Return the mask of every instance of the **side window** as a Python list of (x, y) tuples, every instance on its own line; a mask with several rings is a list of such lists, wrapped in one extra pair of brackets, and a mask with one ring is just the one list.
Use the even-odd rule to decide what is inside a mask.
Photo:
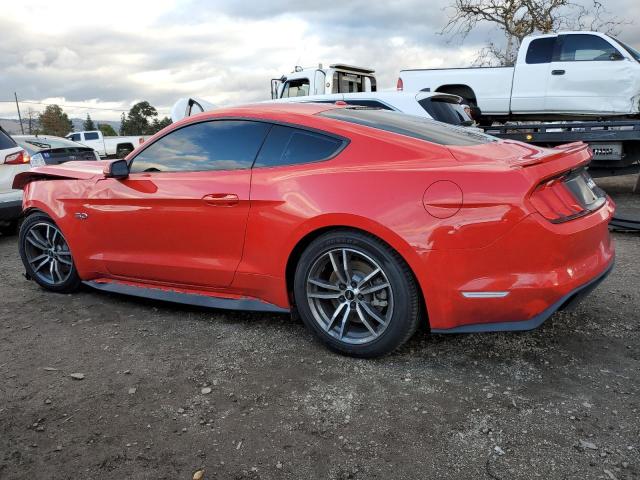
[(381, 102), (374, 100), (357, 100), (345, 99), (344, 101), (350, 105), (354, 105), (373, 108), (377, 108), (387, 110), (393, 110), (392, 108), (385, 104)]
[(263, 122), (223, 120), (192, 124), (171, 132), (153, 143), (133, 158), (130, 169), (131, 173), (148, 172), (183, 172), (245, 169), (250, 168), (271, 125)]
[(611, 55), (619, 53), (616, 48), (602, 38), (594, 35), (586, 34), (570, 34), (561, 36), (561, 46), (558, 58), (553, 60), (560, 61), (605, 61), (612, 60)]
[(305, 79), (300, 79), (287, 81), (284, 87), (282, 96), (283, 98), (290, 97), (294, 97), (305, 96), (309, 95), (310, 84), (308, 79), (304, 78)]
[(73, 133), (70, 138), (72, 141), (79, 142), (81, 141), (81, 135), (78, 133)]
[(343, 145), (343, 140), (318, 133), (305, 130), (277, 125), (274, 125), (269, 134), (256, 160), (254, 167), (264, 167), (299, 164), (326, 160), (337, 152)]
[(89, 133), (84, 133), (84, 136), (85, 140), (98, 140), (99, 138), (99, 136), (97, 132), (87, 132)]
[(554, 47), (556, 41), (556, 37), (549, 37), (545, 38), (541, 38), (531, 41), (527, 50), (525, 62), (528, 64), (535, 64), (550, 63), (552, 59)]

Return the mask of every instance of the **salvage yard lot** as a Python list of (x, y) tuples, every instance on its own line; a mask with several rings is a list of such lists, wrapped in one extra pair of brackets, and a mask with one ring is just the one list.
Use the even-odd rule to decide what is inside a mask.
[[(289, 316), (207, 310), (89, 291), (71, 295), (53, 295), (24, 280), (15, 237), (0, 237), (0, 478), (89, 478), (190, 479), (195, 471), (204, 467), (206, 478), (232, 479), (307, 478), (348, 479), (436, 478), (551, 479), (639, 479), (640, 473), (640, 234), (616, 233), (617, 257), (615, 272), (572, 313), (559, 313), (535, 332), (468, 335), (429, 335), (422, 330), (396, 354), (377, 360), (355, 360), (330, 353)], [(636, 179), (628, 177), (599, 181), (623, 209), (640, 206), (640, 195), (627, 194)], [(81, 372), (83, 380), (70, 377)]]

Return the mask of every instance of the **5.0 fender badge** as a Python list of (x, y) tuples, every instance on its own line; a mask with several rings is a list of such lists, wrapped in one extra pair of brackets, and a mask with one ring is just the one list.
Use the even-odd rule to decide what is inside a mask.
[(75, 218), (79, 219), (80, 220), (85, 220), (88, 218), (88, 214), (84, 212), (78, 212), (74, 214)]

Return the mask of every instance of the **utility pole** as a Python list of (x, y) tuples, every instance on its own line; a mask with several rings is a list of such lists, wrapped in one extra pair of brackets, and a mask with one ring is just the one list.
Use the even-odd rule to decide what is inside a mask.
[(24, 129), (21, 117), (21, 115), (18, 101), (17, 94), (15, 91), (14, 94), (17, 110), (18, 115), (21, 129), (22, 134), (24, 135)]

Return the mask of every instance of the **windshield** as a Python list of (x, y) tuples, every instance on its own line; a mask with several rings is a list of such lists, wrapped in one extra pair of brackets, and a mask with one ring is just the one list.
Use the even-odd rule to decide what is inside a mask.
[(621, 41), (615, 38), (613, 39), (620, 44), (636, 61), (640, 62), (640, 52)]
[(59, 148), (83, 148), (84, 146), (71, 141), (59, 138), (35, 137), (24, 137), (16, 139), (17, 143), (31, 154), (44, 150)]
[(497, 141), (497, 138), (463, 127), (455, 126), (424, 118), (392, 111), (382, 110), (343, 108), (338, 108), (319, 113), (321, 116), (358, 124), (373, 128), (411, 137), (442, 145), (450, 145), (465, 146), (485, 144)]

